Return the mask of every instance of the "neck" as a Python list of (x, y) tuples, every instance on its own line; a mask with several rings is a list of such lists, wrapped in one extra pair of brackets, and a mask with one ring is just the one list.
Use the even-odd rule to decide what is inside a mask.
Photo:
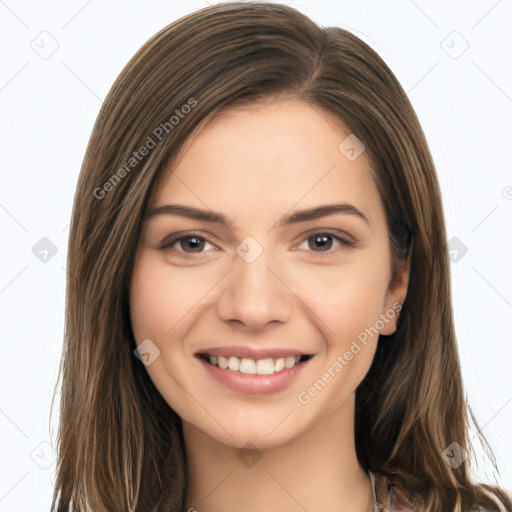
[(200, 512), (221, 512), (247, 510), (254, 512), (305, 512), (329, 511), (362, 512), (373, 511), (373, 493), (368, 476), (361, 467), (356, 457), (354, 434), (354, 395), (340, 407), (315, 427), (283, 445), (261, 450), (239, 449), (222, 445), (189, 423), (183, 423), (188, 469), (188, 485), (185, 510), (194, 509)]

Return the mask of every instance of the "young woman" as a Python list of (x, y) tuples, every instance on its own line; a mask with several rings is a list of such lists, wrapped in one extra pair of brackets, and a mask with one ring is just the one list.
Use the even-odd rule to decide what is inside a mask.
[(186, 16), (160, 31), (137, 52), (114, 84), (97, 119), (79, 177), (70, 232), (58, 469), (52, 510), (59, 511), (339, 511), (352, 512), (512, 510), (511, 499), (502, 489), (472, 482), (469, 468), (468, 407), (464, 397), (453, 322), (447, 244), (439, 185), (425, 138), (408, 98), (388, 67), (370, 47), (343, 28), (320, 28), (299, 12), (285, 5), (245, 2), (218, 4)]

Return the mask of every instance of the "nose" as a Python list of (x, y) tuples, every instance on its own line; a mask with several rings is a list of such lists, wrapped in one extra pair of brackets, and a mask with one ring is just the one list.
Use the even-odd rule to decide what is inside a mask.
[(260, 331), (268, 324), (272, 322), (286, 323), (291, 317), (293, 308), (293, 293), (287, 285), (286, 280), (271, 266), (267, 260), (267, 251), (263, 252), (254, 262), (249, 263), (241, 257), (235, 258), (235, 266), (232, 271), (227, 274), (217, 307), (219, 317), (224, 321), (249, 331)]

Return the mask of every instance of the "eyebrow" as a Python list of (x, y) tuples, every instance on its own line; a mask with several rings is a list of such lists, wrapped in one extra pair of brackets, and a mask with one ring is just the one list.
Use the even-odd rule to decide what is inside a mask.
[[(322, 218), (329, 215), (338, 214), (353, 215), (363, 220), (367, 225), (371, 227), (368, 218), (357, 208), (353, 205), (346, 203), (340, 203), (338, 204), (328, 204), (301, 210), (282, 216), (280, 220), (274, 224), (281, 227), (293, 224)], [(155, 207), (148, 212), (147, 221), (159, 215), (175, 215), (202, 221), (217, 223), (221, 224), (231, 229), (235, 226), (235, 222), (219, 212), (192, 207), (179, 204), (168, 204)]]

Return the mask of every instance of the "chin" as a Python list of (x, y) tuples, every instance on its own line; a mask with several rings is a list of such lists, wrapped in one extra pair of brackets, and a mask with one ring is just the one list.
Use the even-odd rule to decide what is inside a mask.
[(193, 429), (198, 429), (215, 441), (225, 446), (238, 449), (247, 449), (251, 447), (257, 449), (271, 449), (285, 445), (301, 435), (305, 428), (295, 424), (292, 418), (296, 413), (281, 414), (277, 420), (274, 416), (265, 419), (258, 413), (258, 420), (251, 415), (245, 415), (241, 417), (232, 418), (224, 416), (220, 425), (209, 417), (207, 421), (183, 421), (193, 425)]

